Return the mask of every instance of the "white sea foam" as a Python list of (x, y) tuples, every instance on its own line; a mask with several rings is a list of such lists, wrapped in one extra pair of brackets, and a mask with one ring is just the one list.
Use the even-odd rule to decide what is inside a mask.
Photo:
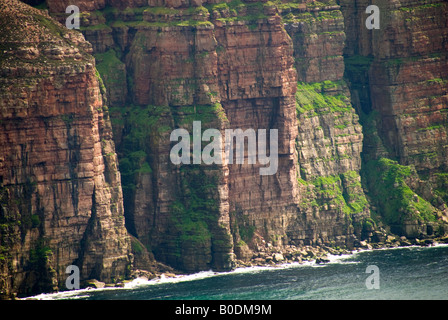
[[(306, 261), (301, 263), (297, 262), (287, 263), (270, 266), (262, 266), (240, 267), (230, 271), (224, 272), (204, 271), (192, 274), (182, 275), (177, 275), (173, 277), (167, 277), (163, 274), (158, 279), (137, 278), (129, 282), (125, 283), (123, 287), (88, 288), (76, 290), (64, 291), (54, 293), (44, 294), (24, 298), (24, 300), (49, 300), (72, 299), (81, 299), (89, 297), (88, 292), (96, 291), (117, 290), (131, 290), (147, 286), (192, 281), (204, 279), (216, 276), (220, 276), (232, 274), (255, 273), (270, 270), (288, 269), (290, 268), (318, 266), (324, 266), (325, 264), (320, 265), (315, 263), (315, 261)], [(351, 255), (344, 255), (342, 256), (329, 256), (330, 263), (338, 263)]]
[(159, 278), (149, 280), (145, 278), (137, 278), (129, 282), (125, 283), (123, 287), (88, 288), (79, 290), (63, 291), (55, 293), (45, 294), (41, 294), (23, 299), (48, 300), (71, 299), (81, 299), (89, 297), (88, 293), (94, 291), (119, 290), (132, 290), (147, 286), (200, 280), (212, 277), (234, 274), (255, 273), (272, 270), (307, 267), (324, 267), (333, 264), (357, 264), (361, 262), (349, 259), (365, 252), (380, 250), (408, 249), (422, 248), (420, 249), (448, 246), (448, 244), (435, 244), (427, 247), (417, 246), (397, 247), (374, 249), (360, 249), (347, 254), (337, 255), (327, 255), (328, 263), (319, 264), (314, 261), (295, 262), (289, 263), (279, 264), (271, 266), (261, 266), (239, 267), (231, 271), (224, 272), (204, 271), (192, 274), (181, 275), (177, 275), (173, 277), (167, 277), (162, 274)]
[(148, 280), (147, 278), (141, 277), (135, 279), (129, 282), (126, 282), (123, 287), (115, 287), (93, 288), (88, 288), (76, 290), (65, 291), (55, 292), (57, 293), (41, 294), (25, 298), (23, 300), (48, 300), (71, 299), (80, 299), (84, 298), (89, 297), (88, 292), (96, 291), (117, 290), (132, 290), (141, 287), (153, 285), (158, 285), (166, 283), (177, 283), (187, 281), (193, 281), (203, 279), (225, 273), (220, 273), (216, 272), (209, 270), (211, 271), (204, 271), (192, 274), (184, 275), (179, 275), (172, 277), (166, 277), (163, 273), (159, 278), (155, 279)]

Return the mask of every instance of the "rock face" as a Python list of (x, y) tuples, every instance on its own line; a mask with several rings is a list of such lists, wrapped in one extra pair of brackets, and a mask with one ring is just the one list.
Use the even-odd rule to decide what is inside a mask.
[(29, 294), (65, 288), (66, 266), (75, 265), (80, 269), (80, 280), (94, 278), (109, 282), (124, 276), (131, 261), (129, 237), (125, 229), (120, 178), (109, 119), (103, 108), (102, 95), (93, 57), (88, 54), (90, 47), (79, 32), (71, 32), (53, 21), (49, 16), (18, 1), (2, 1), (0, 5), (2, 44), (1, 42), (0, 93), (1, 118), (0, 125), (0, 185), (1, 189), (0, 234), (0, 292), (6, 296), (13, 292)]
[[(272, 4), (234, 1), (230, 3), (151, 3), (145, 4), (129, 3), (83, 14), (82, 32), (92, 44), (113, 106), (114, 135), (118, 147), (125, 194), (126, 222), (129, 230), (163, 261), (188, 271), (231, 267), (232, 252), (239, 258), (249, 257), (263, 239), (278, 245), (295, 244), (334, 244), (351, 247), (355, 240), (372, 236), (369, 199), (363, 190), (375, 179), (364, 176), (366, 183), (362, 187), (360, 174), (363, 166), (361, 151), (365, 152), (364, 165), (370, 160), (378, 161), (380, 157), (395, 158), (397, 154), (389, 152), (390, 144), (399, 149), (399, 143), (392, 141), (387, 145), (375, 143), (392, 137), (387, 122), (374, 129), (376, 138), (369, 137), (371, 125), (360, 126), (376, 102), (383, 121), (391, 121), (384, 103), (390, 95), (378, 85), (396, 80), (390, 69), (367, 76), (373, 60), (382, 62), (394, 52), (410, 53), (399, 44), (410, 41), (401, 39), (403, 16), (389, 13), (382, 18), (384, 38), (358, 24), (365, 20), (367, 3), (341, 2), (341, 7), (332, 1)], [(193, 120), (201, 120), (203, 128), (234, 129), (279, 129), (279, 169), (274, 176), (259, 176), (259, 165), (234, 165), (211, 167), (173, 166), (169, 159), (169, 133), (179, 126), (191, 132)], [(436, 17), (425, 29), (444, 38), (444, 10), (436, 11), (438, 1), (422, 6)], [(423, 192), (417, 173), (403, 181), (410, 190)], [(407, 12), (409, 3), (397, 3), (380, 7), (383, 12), (394, 11)], [(426, 48), (417, 32), (424, 22), (415, 22), (414, 47)], [(207, 191), (188, 182), (196, 177), (209, 185)], [(373, 77), (376, 88), (365, 90), (365, 80)], [(429, 205), (426, 209), (441, 217), (443, 210)], [(212, 209), (206, 198), (216, 199), (219, 208)], [(444, 81), (445, 74), (433, 80), (435, 87)], [(438, 191), (445, 180), (440, 175)], [(146, 124), (137, 121), (147, 115)], [(204, 179), (212, 175), (214, 183)], [(397, 135), (401, 139), (407, 134), (403, 132)], [(380, 193), (373, 190), (372, 195), (378, 197)], [(216, 261), (227, 261), (225, 267)], [(446, 102), (438, 105), (446, 110)], [(213, 230), (221, 230), (217, 238)], [(401, 164), (412, 164), (402, 159)], [(50, 11), (59, 12), (51, 6)]]
[[(380, 2), (379, 7), (382, 13), (381, 30), (370, 31), (358, 25), (354, 26), (351, 21), (347, 24), (348, 43), (354, 43), (355, 39), (359, 40), (346, 50), (348, 55), (353, 56), (370, 57), (367, 76), (365, 80), (372, 101), (363, 107), (375, 111), (379, 114), (378, 131), (391, 157), (396, 158), (404, 165), (413, 165), (420, 171), (433, 172), (447, 166), (446, 106), (447, 92), (446, 79), (448, 74), (447, 61), (447, 45), (448, 30), (446, 25), (447, 17), (447, 4), (443, 1), (430, 1), (422, 2), (408, 1)], [(352, 1), (345, 1), (344, 10), (347, 16), (353, 16), (353, 20), (361, 21), (362, 12), (352, 10)], [(356, 1), (359, 8), (363, 8), (365, 1)]]
[(309, 244), (336, 243), (343, 246), (352, 246), (355, 236), (360, 238), (363, 231), (363, 221), (369, 218), (369, 207), (360, 182), (361, 155), (363, 135), (358, 116), (350, 103), (351, 95), (343, 78), (344, 72), (343, 54), (345, 37), (343, 16), (338, 6), (313, 7), (311, 2), (307, 7), (284, 7), (281, 13), (286, 24), (285, 28), (293, 40), (295, 61), (298, 78), (296, 97), (296, 104), (298, 124), (298, 133), (296, 144), (298, 155), (297, 177), (299, 194), (299, 210), (302, 214), (288, 228), (290, 239), (294, 242)]
[[(447, 3), (443, 1), (378, 1), (381, 17), (380, 30), (370, 30), (358, 24), (368, 16), (361, 10), (367, 5), (367, 1), (349, 1), (341, 1), (342, 10), (346, 19), (347, 45), (345, 49), (347, 70), (346, 74), (355, 97), (352, 101), (363, 118), (363, 126), (371, 133), (364, 143), (364, 158), (367, 164), (366, 168), (380, 167), (387, 171), (401, 169), (401, 178), (393, 174), (395, 180), (391, 185), (389, 192), (380, 187), (371, 173), (366, 178), (374, 198), (375, 205), (397, 208), (400, 214), (383, 214), (386, 220), (394, 220), (393, 227), (396, 232), (409, 236), (425, 232), (433, 218), (423, 212), (437, 212), (436, 216), (446, 221), (447, 208), (446, 204), (447, 138), (447, 84), (448, 70), (447, 47), (448, 28), (446, 24), (447, 18)], [(404, 174), (405, 169), (383, 160), (376, 162), (381, 157), (397, 160), (400, 165), (410, 166)], [(393, 186), (403, 185), (408, 195), (392, 192)], [(397, 199), (403, 199), (404, 206), (400, 209), (392, 203)], [(387, 193), (393, 197), (386, 202), (378, 196)], [(420, 232), (407, 232), (418, 228)]]
[[(323, 244), (352, 245), (355, 237), (361, 237), (363, 221), (369, 218), (369, 208), (360, 183), (361, 152), (363, 135), (344, 79), (343, 46), (345, 38), (343, 16), (338, 6), (316, 7), (313, 3), (293, 4), (278, 7), (270, 3), (246, 3), (237, 1), (232, 3), (206, 4), (191, 7), (180, 3), (168, 8), (160, 4), (141, 7), (130, 3), (125, 11), (117, 7), (83, 14), (82, 32), (92, 44), (108, 93), (123, 182), (127, 229), (152, 251), (157, 259), (187, 271), (231, 268), (234, 253), (240, 258), (250, 257), (263, 240), (282, 246), (288, 244)], [(202, 122), (202, 129), (217, 128), (224, 134), (225, 129), (277, 129), (279, 158), (277, 174), (260, 177), (260, 164), (208, 166), (175, 166), (171, 163), (169, 134), (175, 128), (184, 128), (191, 132), (194, 119)]]
[[(0, 265), (5, 276), (11, 268), (21, 272), (20, 284), (30, 277), (25, 265), (37, 260), (42, 266), (41, 278), (26, 281), (47, 286), (63, 276), (62, 265), (79, 263), (87, 277), (105, 281), (123, 274), (129, 259), (129, 241), (123, 223), (139, 248), (143, 245), (159, 261), (186, 272), (232, 269), (236, 259), (251, 260), (263, 246), (279, 248), (323, 245), (347, 247), (385, 237), (384, 229), (408, 238), (445, 234), (448, 213), (447, 140), (447, 10), (445, 1), (377, 1), (381, 14), (380, 30), (370, 30), (365, 27), (367, 0), (277, 2), (230, 1), (79, 1), (81, 30), (88, 43), (77, 32), (63, 32), (43, 18), (37, 19), (49, 29), (41, 34), (51, 36), (50, 44), (16, 43), (14, 49), (2, 46), (7, 58), (12, 50), (18, 59), (2, 59), (2, 117), (0, 137), (5, 156), (0, 159), (4, 224), (1, 243), (7, 243), (8, 262)], [(174, 164), (169, 153), (178, 140), (169, 138), (174, 129), (183, 129), (193, 138), (194, 120), (201, 123), (200, 133), (215, 128), (224, 138), (226, 130), (278, 129), (278, 168), (274, 175), (260, 175), (261, 163), (227, 164)], [(67, 1), (45, 1), (52, 16), (64, 24)], [(72, 220), (77, 222), (77, 231), (56, 254), (64, 228), (73, 228)], [(87, 54), (91, 49), (107, 91), (101, 97), (93, 61)], [(100, 111), (108, 100), (113, 136), (107, 114)], [(7, 276), (2, 279), (9, 291), (17, 290)], [(276, 253), (270, 260), (280, 262), (287, 256)], [(19, 210), (27, 222), (17, 226)], [(138, 268), (143, 269), (147, 256), (138, 261)], [(27, 8), (34, 16), (40, 11)], [(202, 148), (211, 141), (204, 138)]]

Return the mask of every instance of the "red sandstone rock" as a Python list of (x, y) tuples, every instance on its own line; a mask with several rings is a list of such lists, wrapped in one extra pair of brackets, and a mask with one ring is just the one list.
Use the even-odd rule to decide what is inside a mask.
[[(0, 286), (2, 293), (18, 292), (28, 294), (65, 288), (66, 266), (73, 265), (79, 266), (81, 280), (91, 278), (109, 282), (126, 274), (127, 267), (131, 262), (129, 237), (124, 226), (121, 186), (109, 119), (104, 113), (101, 95), (93, 59), (82, 47), (89, 48), (79, 33), (66, 30), (40, 11), (31, 8), (18, 1), (12, 0), (1, 3), (2, 48), (6, 48), (0, 66), (0, 112), (0, 178), (2, 212), (1, 221), (9, 225), (9, 229), (0, 231), (1, 248), (7, 248), (7, 252), (2, 252)], [(16, 56), (15, 52), (29, 45), (34, 58)]]

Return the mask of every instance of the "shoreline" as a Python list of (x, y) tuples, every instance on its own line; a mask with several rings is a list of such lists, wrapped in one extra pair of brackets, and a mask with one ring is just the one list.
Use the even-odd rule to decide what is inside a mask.
[[(124, 281), (118, 284), (114, 284), (97, 287), (91, 286), (74, 290), (68, 290), (49, 293), (44, 293), (27, 297), (17, 298), (17, 300), (54, 300), (54, 298), (66, 300), (72, 298), (78, 299), (84, 297), (83, 293), (87, 293), (93, 291), (118, 290), (133, 290), (141, 287), (166, 283), (175, 283), (187, 281), (193, 281), (226, 274), (252, 272), (255, 270), (270, 270), (290, 268), (304, 266), (324, 265), (330, 263), (349, 257), (358, 253), (380, 250), (402, 249), (416, 247), (428, 248), (442, 246), (448, 246), (448, 237), (426, 239), (415, 241), (409, 244), (400, 245), (396, 242), (390, 243), (375, 243), (364, 246), (360, 246), (356, 247), (352, 250), (344, 249), (336, 249), (329, 247), (322, 246), (323, 250), (321, 256), (315, 256), (313, 260), (305, 258), (300, 261), (294, 261), (287, 259), (281, 262), (274, 262), (271, 260), (263, 264), (259, 261), (255, 264), (251, 263), (252, 259), (247, 262), (242, 262), (238, 260), (235, 268), (229, 271), (215, 271), (211, 270), (188, 274), (184, 273), (180, 273), (164, 272), (150, 279), (144, 276), (138, 276), (133, 279)], [(328, 248), (332, 249), (333, 253), (323, 251)], [(304, 246), (305, 248), (312, 246)], [(144, 273), (146, 271), (140, 270)]]
[(315, 262), (319, 264), (329, 263), (328, 255), (338, 256), (341, 255), (349, 255), (361, 251), (411, 247), (412, 246), (427, 247), (439, 244), (448, 244), (448, 236), (417, 239), (406, 239), (408, 238), (389, 235), (384, 242), (374, 242), (360, 241), (359, 245), (355, 246), (352, 250), (344, 248), (332, 247), (324, 245), (318, 246), (301, 246), (301, 247), (290, 245), (279, 247), (273, 246), (267, 243), (264, 251), (254, 252), (253, 256), (245, 261), (240, 259), (236, 260), (236, 268), (240, 267), (263, 266), (274, 266), (278, 264), (282, 264), (296, 262), (300, 263), (305, 262)]

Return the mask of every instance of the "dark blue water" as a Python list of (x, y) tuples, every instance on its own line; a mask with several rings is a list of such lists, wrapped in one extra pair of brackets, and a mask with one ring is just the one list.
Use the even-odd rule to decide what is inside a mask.
[[(413, 247), (360, 252), (349, 256), (333, 258), (331, 263), (323, 265), (310, 264), (306, 265), (292, 265), (274, 268), (252, 268), (238, 269), (233, 272), (216, 274), (211, 272), (207, 272), (180, 278), (145, 282), (139, 285), (131, 284), (129, 288), (94, 290), (83, 290), (75, 292), (39, 296), (38, 298), (55, 299), (79, 299), (102, 300), (118, 299), (122, 300), (201, 299), (239, 299), (279, 300), (316, 299), (414, 299), (418, 300), (433, 299), (448, 299), (448, 246), (437, 246), (435, 247)], [(379, 289), (367, 289), (366, 280), (371, 274), (365, 271), (369, 265), (377, 266), (379, 271)]]

